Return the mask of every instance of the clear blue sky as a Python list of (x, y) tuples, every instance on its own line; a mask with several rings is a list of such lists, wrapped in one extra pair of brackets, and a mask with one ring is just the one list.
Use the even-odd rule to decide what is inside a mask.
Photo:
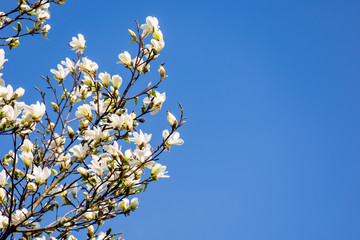
[[(360, 240), (360, 19), (360, 1), (276, 1), (189, 1), (126, 1), (110, 0), (106, 1), (68, 0), (65, 5), (52, 7), (50, 40), (30, 38), (23, 39), (19, 48), (7, 53), (9, 61), (5, 65), (3, 78), (16, 87), (26, 86), (26, 101), (37, 101), (36, 92), (31, 89), (33, 85), (42, 86), (40, 74), (45, 75), (63, 59), (73, 56), (67, 44), (73, 36), (82, 33), (87, 41), (86, 55), (99, 64), (101, 71), (121, 74), (122, 69), (116, 64), (117, 54), (129, 49), (127, 28), (134, 28), (134, 18), (144, 23), (146, 16), (156, 16), (159, 20), (166, 44), (158, 62), (164, 62), (169, 77), (160, 90), (167, 92), (167, 102), (163, 107), (175, 112), (178, 100), (183, 104), (189, 122), (180, 131), (186, 143), (181, 147), (175, 147), (161, 160), (168, 168), (171, 177), (152, 184), (139, 198), (141, 207), (129, 217), (115, 220), (111, 226), (118, 231), (123, 231), (125, 240), (151, 239), (162, 240), (205, 239), (209, 240), (228, 239), (255, 240)], [(163, 111), (154, 121), (158, 121), (166, 115)]]

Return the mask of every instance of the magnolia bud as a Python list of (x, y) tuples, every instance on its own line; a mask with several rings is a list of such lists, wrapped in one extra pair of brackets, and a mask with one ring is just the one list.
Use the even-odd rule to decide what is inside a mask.
[(76, 170), (83, 176), (81, 177), (87, 178), (89, 174), (88, 173), (86, 169), (82, 167), (80, 167)]
[(159, 66), (159, 70), (157, 71), (159, 71), (161, 79), (162, 78), (164, 78), (166, 73), (164, 68), (161, 64), (161, 66)]
[(93, 225), (91, 225), (87, 227), (89, 235), (92, 236), (94, 235), (94, 229)]
[(175, 116), (168, 111), (166, 112), (167, 114), (167, 119), (170, 124), (171, 127), (174, 128), (175, 128), (177, 124), (177, 120), (176, 120)]
[(133, 30), (128, 29), (129, 32), (132, 38), (136, 41), (137, 40), (137, 36), (136, 36), (135, 32), (131, 31)]
[(67, 126), (68, 134), (71, 139), (75, 136), (75, 133), (73, 129), (69, 126)]
[(27, 187), (30, 192), (36, 192), (37, 188), (37, 185), (35, 183), (31, 182), (27, 184)]
[(54, 111), (57, 112), (58, 112), (59, 108), (59, 106), (54, 102), (50, 102), (50, 105), (53, 106)]
[(158, 41), (161, 41), (163, 39), (163, 35), (161, 31), (162, 30), (158, 30), (153, 33), (153, 38)]

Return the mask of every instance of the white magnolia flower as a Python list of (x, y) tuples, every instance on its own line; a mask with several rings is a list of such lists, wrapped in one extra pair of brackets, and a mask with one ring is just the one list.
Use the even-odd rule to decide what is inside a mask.
[(85, 42), (86, 42), (83, 35), (82, 34), (78, 34), (78, 38), (74, 37), (72, 38), (72, 42), (70, 42), (70, 46), (73, 48), (71, 49), (76, 51), (76, 53), (81, 52), (79, 53), (83, 54), (83, 52), (86, 46), (85, 47)]
[(141, 131), (143, 130), (140, 130), (140, 134), (136, 132), (133, 133), (133, 137), (130, 137), (129, 140), (136, 143), (137, 145), (137, 146), (141, 147), (148, 143), (151, 140), (152, 134), (145, 134)]
[(129, 205), (130, 201), (126, 198), (124, 198), (124, 200), (123, 198), (119, 204), (120, 211), (121, 210), (124, 212), (128, 211), (130, 206)]
[(137, 57), (132, 60), (132, 65), (135, 66), (137, 71), (140, 72), (149, 72), (150, 70), (150, 64), (146, 64), (143, 60), (144, 59), (140, 58)]
[[(7, 194), (5, 189), (4, 188), (0, 188), (0, 203), (4, 203), (6, 200)], [(1, 230), (1, 225), (0, 228)]]
[(41, 32), (43, 33), (47, 33), (51, 28), (52, 27), (48, 24), (47, 24), (42, 28)]
[(153, 105), (150, 111), (150, 114), (154, 115), (155, 114), (161, 109), (162, 105), (166, 99), (166, 95), (165, 92), (161, 94), (157, 91), (153, 91), (155, 92), (155, 97), (153, 96), (148, 97), (144, 98), (143, 102), (146, 104), (151, 104), (149, 103), (153, 102)]
[(3, 64), (7, 61), (9, 60), (7, 59), (5, 59), (5, 53), (4, 49), (0, 49), (0, 70), (3, 69)]
[(164, 40), (163, 39), (163, 34), (161, 30), (159, 29), (153, 33), (153, 38), (158, 41)]
[(51, 175), (51, 171), (50, 169), (46, 167), (44, 169), (40, 168), (42, 167), (34, 166), (32, 174), (27, 174), (27, 176), (31, 179), (35, 179), (35, 182), (39, 185), (43, 184), (50, 176)]
[(122, 78), (118, 75), (114, 75), (111, 80), (112, 83), (114, 88), (117, 89), (119, 89), (120, 85), (121, 87), (122, 82)]
[(98, 234), (98, 238), (95, 240), (104, 240), (107, 235), (105, 234), (107, 233), (101, 232)]
[(1, 109), (0, 114), (1, 116), (3, 113), (4, 118), (5, 116), (7, 120), (11, 122), (15, 122), (15, 121), (20, 114), (21, 112), (21, 110), (15, 109), (11, 106), (10, 105), (6, 105)]
[(8, 217), (1, 215), (1, 212), (0, 214), (0, 229), (6, 228), (7, 226), (9, 221)]
[(140, 166), (142, 163), (144, 168), (151, 168), (155, 162), (151, 160), (152, 158), (152, 153), (150, 149), (151, 148), (149, 144), (147, 144), (144, 148), (140, 149), (135, 149), (135, 151), (133, 153), (133, 158), (134, 158), (130, 163), (131, 166)]
[(152, 168), (151, 172), (151, 176), (154, 180), (158, 180), (160, 178), (168, 178), (171, 176), (165, 175), (167, 173), (166, 168), (166, 166), (164, 166), (158, 163), (156, 163)]
[(120, 53), (118, 56), (118, 58), (121, 60), (118, 62), (116, 63), (121, 63), (128, 67), (132, 66), (132, 61), (131, 56), (126, 50), (124, 53)]
[(2, 170), (0, 173), (0, 187), (3, 187), (7, 185), (8, 184), (7, 181), (9, 177), (7, 174), (5, 170)]
[(165, 47), (165, 43), (164, 40), (156, 41), (158, 40), (152, 39), (151, 38), (151, 42), (153, 46), (153, 51), (154, 49), (156, 55), (158, 53)]
[(23, 210), (16, 210), (15, 214), (14, 212), (11, 219), (11, 223), (14, 225), (20, 224), (25, 218), (27, 213), (28, 213), (28, 210), (25, 208), (21, 209)]
[(103, 149), (113, 156), (113, 157), (118, 158), (119, 158), (120, 154), (122, 156), (121, 150), (121, 146), (119, 146), (117, 141), (113, 141), (115, 142), (111, 145), (107, 145), (103, 146)]
[(40, 21), (45, 21), (46, 19), (50, 19), (51, 16), (49, 11), (46, 9), (38, 9), (40, 10), (36, 11), (37, 19)]
[(4, 73), (0, 73), (0, 86), (3, 87), (5, 86), (5, 81), (1, 78), (3, 74)]
[(116, 114), (112, 114), (109, 118), (110, 122), (109, 126), (115, 130), (121, 130), (122, 127), (124, 123), (124, 117), (119, 116)]
[(183, 139), (180, 138), (180, 133), (176, 132), (174, 132), (169, 138), (169, 132), (166, 128), (163, 132), (162, 137), (163, 135), (164, 140), (167, 139), (166, 142), (166, 144), (170, 146), (173, 145), (182, 145), (184, 143)]
[(76, 181), (69, 189), (69, 193), (72, 194), (72, 195), (75, 199), (77, 196), (78, 191), (79, 191), (78, 187), (78, 183)]
[(101, 176), (104, 170), (107, 170), (107, 159), (105, 158), (100, 158), (99, 156), (93, 155), (92, 156), (91, 155), (92, 159), (90, 166), (89, 164), (89, 170), (92, 171), (99, 176)]
[(21, 151), (26, 152), (32, 152), (33, 150), (33, 144), (29, 139), (25, 139), (21, 147)]
[(37, 103), (29, 106), (24, 106), (26, 110), (26, 114), (27, 113), (31, 116), (34, 121), (40, 121), (43, 115), (45, 114), (46, 108), (44, 103), (39, 104), (41, 103), (38, 100)]
[(153, 33), (159, 29), (158, 23), (158, 19), (156, 17), (148, 16), (146, 19), (146, 24), (142, 24), (141, 27), (143, 30), (142, 36), (145, 37), (150, 33)]
[(109, 134), (109, 130), (102, 130), (101, 127), (96, 126), (91, 130), (86, 130), (85, 133), (85, 140), (94, 140), (95, 142), (99, 142), (108, 138)]
[(13, 96), (14, 99), (17, 99), (23, 96), (25, 92), (25, 90), (24, 89), (20, 87), (21, 88), (16, 89), (16, 90)]
[(22, 152), (19, 156), (28, 168), (30, 166), (33, 161), (34, 157), (32, 152)]
[(82, 105), (78, 107), (76, 112), (75, 113), (76, 117), (81, 117), (88, 118), (86, 119), (92, 118), (91, 107), (91, 106), (87, 104), (83, 104), (85, 105)]
[(56, 133), (54, 133), (54, 134), (51, 141), (50, 140), (49, 150), (51, 150), (55, 152), (59, 152), (59, 153), (63, 151), (63, 145), (65, 144), (66, 140), (67, 139), (63, 136), (60, 136)]
[(130, 209), (133, 210), (137, 209), (139, 204), (138, 198), (136, 197), (132, 199), (130, 205)]
[(84, 159), (86, 156), (86, 154), (89, 149), (87, 145), (86, 145), (79, 144), (74, 146), (69, 150), (69, 152), (73, 153), (74, 157), (78, 158), (79, 159)]
[(58, 67), (58, 71), (54, 70), (56, 69), (51, 69), (50, 72), (54, 74), (57, 78), (61, 80), (65, 79), (68, 74), (69, 74), (70, 70), (68, 68), (64, 68), (62, 65), (58, 64), (57, 67)]
[(61, 65), (62, 63), (69, 71), (73, 73), (73, 71), (74, 73), (78, 65), (78, 62), (76, 63), (68, 58), (66, 58), (65, 61), (61, 61)]
[(85, 71), (88, 72), (93, 73), (97, 71), (98, 67), (97, 63), (96, 63), (92, 61), (86, 57), (83, 57), (82, 60), (83, 61), (79, 63), (80, 68)]
[(105, 87), (108, 87), (109, 85), (109, 83), (111, 79), (111, 75), (109, 73), (105, 72), (106, 73), (101, 73), (100, 72), (99, 77), (102, 83)]
[(12, 96), (13, 98), (13, 89), (11, 85), (6, 86), (8, 87), (0, 87), (0, 97), (1, 97), (8, 101), (11, 100)]

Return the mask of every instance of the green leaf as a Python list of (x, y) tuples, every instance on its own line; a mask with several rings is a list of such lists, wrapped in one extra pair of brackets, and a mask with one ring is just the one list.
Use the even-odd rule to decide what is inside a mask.
[(138, 98), (135, 98), (135, 105), (139, 104), (138, 103)]
[(128, 43), (132, 43), (136, 41), (132, 40)]

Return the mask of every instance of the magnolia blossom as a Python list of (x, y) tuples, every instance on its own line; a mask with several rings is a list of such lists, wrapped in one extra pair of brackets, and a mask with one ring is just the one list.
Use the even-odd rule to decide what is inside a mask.
[(166, 166), (164, 166), (158, 163), (156, 163), (152, 168), (151, 172), (151, 176), (154, 180), (158, 180), (160, 178), (167, 178), (170, 176), (166, 175), (165, 174), (167, 173), (166, 168)]
[(81, 62), (79, 64), (80, 68), (84, 71), (88, 72), (93, 73), (97, 71), (98, 67), (97, 63), (94, 62), (87, 58), (88, 57), (83, 57)]
[(1, 212), (0, 214), (0, 229), (6, 228), (7, 226), (9, 221), (8, 217), (1, 215)]
[(22, 152), (19, 156), (28, 168), (30, 166), (33, 161), (34, 157), (32, 153), (33, 152)]
[(116, 63), (121, 63), (128, 67), (132, 65), (132, 61), (131, 56), (126, 50), (124, 53), (120, 53), (118, 56), (118, 58), (121, 60), (118, 62)]
[(181, 139), (180, 138), (180, 133), (176, 132), (174, 132), (169, 138), (169, 132), (166, 128), (163, 132), (162, 137), (163, 135), (164, 140), (167, 139), (166, 142), (167, 145), (181, 145), (185, 142)]
[(7, 171), (3, 170), (0, 172), (0, 186), (3, 187), (7, 185), (8, 184), (7, 181), (9, 177), (6, 172)]
[(85, 145), (79, 144), (74, 146), (68, 151), (72, 153), (73, 153), (74, 157), (78, 158), (79, 159), (84, 159), (86, 157), (87, 153), (87, 152), (89, 149), (87, 145)]
[(23, 210), (19, 210), (19, 209), (15, 211), (15, 214), (14, 212), (11, 219), (11, 223), (14, 225), (16, 225), (22, 222), (26, 216), (26, 215), (28, 212), (29, 211), (25, 208), (21, 209)]
[(73, 73), (73, 71), (74, 73), (77, 67), (78, 63), (78, 62), (76, 63), (68, 58), (66, 58), (65, 61), (61, 61), (61, 65), (62, 64), (67, 67), (68, 70)]
[(75, 53), (81, 52), (79, 53), (83, 54), (83, 52), (86, 46), (85, 47), (85, 42), (86, 42), (83, 35), (82, 34), (78, 34), (78, 38), (74, 37), (72, 38), (72, 42), (70, 42), (70, 46), (73, 48), (71, 49), (77, 52)]
[(92, 156), (91, 155), (92, 159), (90, 166), (89, 164), (89, 170), (94, 172), (99, 176), (101, 176), (103, 172), (103, 171), (107, 169), (107, 159), (105, 158), (100, 158), (99, 156), (93, 155)]
[(106, 73), (101, 73), (100, 72), (99, 77), (102, 83), (105, 87), (108, 87), (109, 85), (110, 80), (111, 82), (111, 75), (109, 73), (105, 72)]
[(159, 29), (158, 23), (158, 19), (156, 17), (148, 16), (146, 19), (146, 24), (142, 24), (140, 28), (144, 30), (143, 31), (142, 36), (145, 37), (150, 33), (153, 33)]
[(4, 49), (0, 49), (0, 71), (3, 67), (3, 64), (7, 61), (9, 60), (7, 59), (5, 59), (5, 53)]
[(96, 126), (91, 130), (86, 130), (85, 133), (85, 140), (89, 140), (90, 139), (95, 141), (96, 142), (100, 142), (101, 140), (105, 140), (109, 135), (109, 131), (107, 130), (102, 130), (100, 127)]
[(28, 152), (32, 152), (33, 150), (33, 146), (34, 146), (32, 142), (28, 139), (25, 139), (21, 147), (21, 151)]
[(35, 182), (39, 185), (43, 184), (50, 176), (51, 175), (51, 171), (50, 169), (46, 167), (42, 169), (41, 167), (35, 166), (34, 166), (33, 170), (33, 174), (28, 174), (27, 176), (31, 179), (35, 179)]
[(118, 89), (122, 83), (122, 78), (118, 75), (114, 75), (111, 80), (112, 83), (115, 89)]
[(152, 96), (144, 98), (143, 102), (146, 104), (150, 104), (151, 103), (153, 104), (151, 110), (150, 109), (150, 114), (154, 115), (155, 114), (161, 109), (162, 105), (166, 99), (166, 95), (165, 92), (161, 94), (159, 92), (155, 91), (155, 96)]
[(139, 204), (138, 198), (136, 197), (132, 199), (130, 205), (130, 209), (133, 210), (137, 209)]
[(91, 118), (92, 116), (91, 110), (91, 106), (87, 104), (83, 104), (85, 105), (82, 105), (78, 107), (76, 112), (75, 113), (76, 117), (78, 117)]
[(167, 114), (167, 119), (170, 124), (171, 127), (176, 127), (177, 123), (177, 121), (174, 115), (172, 114), (168, 111), (166, 112)]
[(151, 139), (152, 134), (145, 134), (141, 131), (143, 130), (140, 130), (140, 134), (136, 132), (133, 133), (133, 137), (130, 137), (129, 140), (135, 142), (137, 145), (142, 147), (143, 146), (148, 143)]
[(68, 74), (69, 74), (70, 70), (68, 68), (64, 68), (62, 65), (58, 64), (57, 67), (58, 67), (58, 71), (54, 70), (56, 69), (51, 69), (50, 72), (54, 74), (57, 78), (61, 80), (65, 79)]
[(151, 39), (151, 42), (153, 46), (153, 50), (154, 50), (156, 54), (162, 50), (165, 46), (165, 42), (162, 40), (158, 41), (154, 39)]
[(122, 157), (121, 149), (121, 145), (120, 147), (117, 141), (113, 141), (115, 142), (111, 145), (107, 145), (103, 146), (103, 149), (113, 156), (113, 157), (118, 158), (119, 158), (120, 154)]
[(121, 210), (124, 212), (128, 211), (130, 206), (129, 203), (130, 203), (129, 199), (125, 198), (124, 199), (123, 198), (119, 204), (120, 211)]
[(151, 168), (155, 162), (151, 160), (152, 158), (152, 153), (150, 149), (150, 145), (147, 144), (144, 148), (140, 149), (135, 149), (135, 151), (133, 153), (133, 158), (134, 158), (130, 163), (131, 166), (136, 166), (143, 165), (144, 168)]
[(32, 105), (28, 106), (25, 105), (26, 113), (30, 115), (34, 121), (40, 121), (42, 117), (45, 113), (46, 109), (45, 104), (43, 103), (40, 104), (38, 100), (37, 103)]

